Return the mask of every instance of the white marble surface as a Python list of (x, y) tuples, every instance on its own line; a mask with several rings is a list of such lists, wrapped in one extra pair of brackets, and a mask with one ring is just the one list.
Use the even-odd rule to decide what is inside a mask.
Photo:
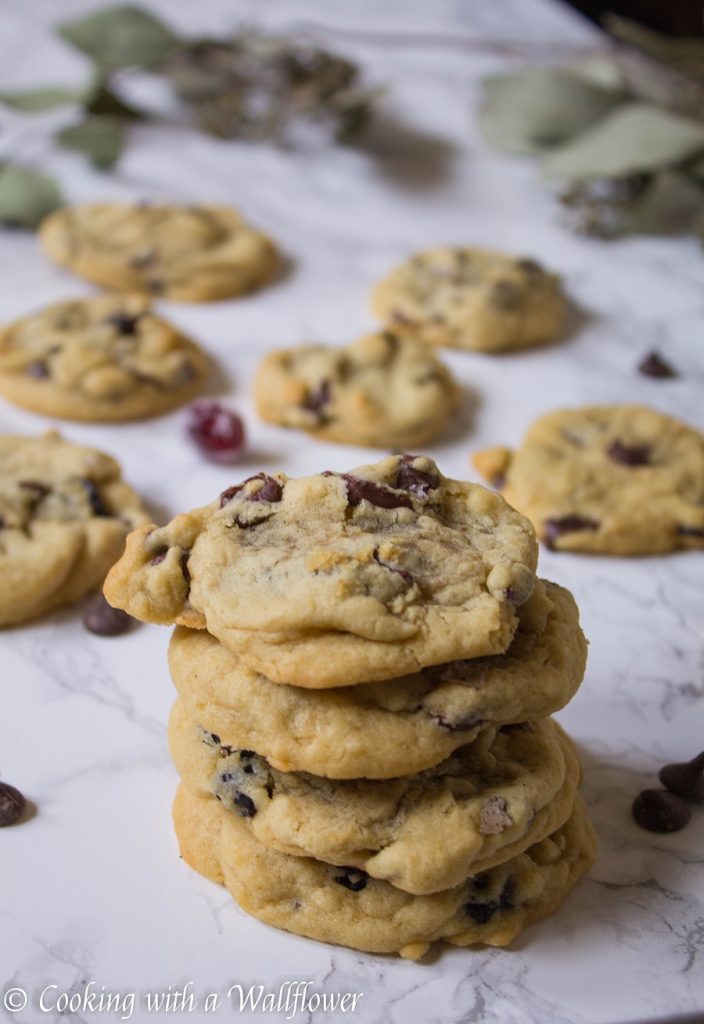
[[(163, 1019), (145, 1008), (144, 994), (190, 983), (200, 1003), (188, 1019), (284, 1020), (286, 1012), (242, 1013), (225, 998), (233, 983), (277, 989), (285, 981), (308, 979), (317, 991), (364, 993), (353, 1014), (299, 1013), (295, 1021), (354, 1020), (364, 1024), (608, 1024), (682, 1016), (704, 1020), (703, 811), (679, 835), (657, 836), (642, 832), (630, 819), (629, 803), (663, 763), (693, 755), (702, 748), (702, 558), (696, 553), (627, 561), (541, 553), (542, 572), (575, 590), (592, 648), (586, 680), (574, 702), (559, 717), (581, 744), (586, 790), (602, 845), (597, 865), (556, 916), (529, 929), (510, 951), (444, 950), (422, 965), (344, 951), (276, 932), (243, 915), (219, 888), (199, 878), (179, 861), (169, 819), (175, 776), (165, 746), (164, 725), (173, 694), (164, 659), (168, 631), (142, 625), (125, 638), (101, 639), (85, 634), (76, 609), (0, 635), (0, 778), (18, 785), (38, 807), (33, 820), (0, 834), (0, 987), (20, 986), (31, 996), (28, 1008), (5, 1017), (21, 1022), (66, 1019), (37, 1005), (40, 991), (92, 991), (137, 996), (131, 1020)], [(64, 112), (29, 121), (1, 111), (0, 154), (38, 161), (59, 176), (70, 199), (165, 197), (233, 202), (278, 238), (294, 262), (287, 280), (251, 299), (208, 306), (165, 306), (166, 312), (216, 354), (229, 380), (222, 388), (248, 420), (250, 449), (240, 471), (208, 467), (183, 439), (179, 413), (151, 423), (112, 427), (65, 425), (66, 437), (103, 447), (121, 459), (127, 477), (163, 516), (201, 503), (247, 472), (282, 468), (292, 474), (371, 461), (374, 452), (319, 444), (256, 422), (248, 386), (258, 358), (267, 348), (309, 339), (348, 341), (372, 323), (366, 310), (369, 287), (379, 274), (414, 247), (443, 241), (488, 243), (530, 253), (560, 269), (584, 315), (571, 340), (559, 348), (500, 358), (451, 352), (446, 358), (474, 396), (449, 440), (432, 450), (449, 475), (472, 476), (468, 452), (487, 443), (515, 443), (534, 416), (557, 406), (596, 401), (643, 401), (702, 426), (704, 256), (692, 240), (634, 240), (605, 244), (568, 235), (530, 165), (493, 154), (478, 137), (471, 121), (482, 75), (529, 56), (595, 45), (592, 30), (547, 0), (401, 2), (161, 0), (153, 5), (186, 29), (216, 31), (244, 18), (285, 26), (302, 20), (331, 26), (323, 36), (361, 59), (371, 80), (390, 86), (372, 153), (341, 150), (301, 153), (218, 143), (169, 127), (141, 126), (115, 174), (90, 173), (76, 156), (51, 150), (46, 132)], [(94, 8), (94, 0), (1, 0), (0, 5), (0, 88), (82, 78), (84, 62), (51, 36), (51, 19)], [(3, 319), (90, 289), (43, 261), (31, 234), (0, 233), (0, 313)], [(677, 381), (652, 381), (634, 372), (638, 358), (656, 346), (682, 370)], [(37, 433), (50, 424), (2, 402), (0, 429)], [(121, 1019), (87, 1007), (69, 1019), (87, 1022)], [(217, 1012), (205, 1013), (202, 999), (212, 991), (223, 1000)]]

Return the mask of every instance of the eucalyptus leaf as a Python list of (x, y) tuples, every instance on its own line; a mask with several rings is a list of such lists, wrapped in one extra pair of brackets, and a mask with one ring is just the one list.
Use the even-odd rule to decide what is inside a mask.
[(684, 72), (704, 79), (704, 39), (697, 37), (680, 37), (663, 35), (632, 20), (609, 13), (603, 18), (607, 31), (621, 41), (649, 55), (655, 59), (673, 66)]
[(145, 118), (145, 113), (123, 100), (102, 80), (97, 79), (86, 99), (85, 108), (87, 113), (102, 116), (116, 117), (131, 120), (137, 120)]
[(478, 115), (479, 125), (487, 141), (499, 149), (516, 154), (535, 154), (560, 144), (582, 132), (622, 101), (622, 95), (618, 92), (601, 86), (565, 69), (550, 67), (532, 67), (513, 74), (488, 77), (484, 83), (484, 101)]
[(29, 228), (35, 228), (46, 215), (62, 205), (62, 198), (56, 183), (50, 178), (31, 169), (5, 166), (0, 169), (0, 223), (11, 226)]
[(69, 42), (87, 54), (99, 65), (106, 68), (136, 66), (145, 67), (156, 63), (180, 45), (180, 40), (172, 31), (146, 11), (136, 6), (125, 5), (104, 8), (85, 17), (65, 22), (58, 26), (59, 33)]
[(627, 103), (608, 114), (595, 125), (572, 141), (544, 156), (541, 161), (543, 171), (548, 177), (581, 180), (593, 177), (620, 177), (657, 170), (680, 163), (704, 150), (704, 126), (649, 104)]
[(107, 169), (114, 165), (123, 150), (125, 132), (123, 119), (108, 117), (89, 116), (79, 124), (65, 128), (57, 135), (57, 139), (62, 146), (78, 151), (86, 155), (93, 165), (101, 169)]
[(624, 219), (624, 231), (646, 234), (672, 234), (690, 231), (697, 218), (704, 215), (704, 190), (684, 174), (674, 171), (664, 171), (654, 177), (651, 182), (628, 211)]
[(23, 92), (0, 94), (0, 102), (23, 113), (39, 113), (68, 105), (83, 103), (86, 97), (86, 89), (72, 89), (60, 87), (41, 87)]

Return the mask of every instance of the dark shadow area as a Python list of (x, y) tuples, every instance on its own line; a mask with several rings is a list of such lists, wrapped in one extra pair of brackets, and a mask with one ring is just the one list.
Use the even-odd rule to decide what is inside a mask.
[(450, 179), (457, 148), (444, 137), (421, 131), (391, 117), (380, 109), (374, 115), (362, 136), (348, 145), (375, 161), (380, 174), (396, 187), (412, 191), (424, 191), (442, 186)]

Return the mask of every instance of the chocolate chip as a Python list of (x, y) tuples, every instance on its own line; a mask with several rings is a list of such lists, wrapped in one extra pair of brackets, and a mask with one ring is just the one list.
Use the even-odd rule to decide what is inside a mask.
[(11, 785), (4, 783), (0, 783), (0, 827), (10, 826), (16, 823), (21, 817), (26, 806), (26, 801), (21, 792)]
[(384, 561), (379, 557), (378, 548), (375, 548), (373, 555), (375, 561), (381, 566), (400, 576), (405, 581), (411, 584), (414, 582), (413, 577), (409, 572), (392, 565)]
[(49, 377), (49, 369), (45, 360), (37, 360), (27, 365), (26, 370), (27, 375), (35, 379), (45, 379)]
[(576, 514), (572, 514), (559, 518), (549, 518), (544, 521), (543, 540), (549, 549), (554, 550), (555, 542), (559, 536), (567, 533), (598, 530), (599, 522)]
[[(500, 910), (509, 909), (513, 906), (513, 883), (510, 876), (506, 881), (498, 899), (484, 902), (470, 900), (464, 906), (464, 910), (476, 924), (482, 925), (486, 923)], [(474, 890), (483, 891), (486, 887), (486, 880), (477, 885), (482, 876), (478, 876), (473, 885)]]
[(133, 621), (132, 617), (125, 611), (112, 607), (101, 593), (95, 597), (88, 607), (83, 617), (83, 624), (88, 631), (99, 636), (115, 636), (123, 634), (129, 629)]
[(263, 486), (257, 490), (245, 494), (245, 500), (259, 502), (263, 501), (275, 503), (282, 500), (283, 488), (275, 479), (262, 472), (246, 479), (242, 484), (233, 486), (221, 493), (219, 503), (221, 508), (230, 502), (245, 486), (249, 482), (253, 480), (263, 480)]
[(704, 539), (704, 528), (689, 526), (682, 524), (678, 526), (677, 531), (678, 535), (688, 537), (699, 539)]
[[(240, 791), (235, 791), (232, 800), (236, 808), (239, 815), (246, 818), (253, 818), (257, 813), (257, 809), (253, 800), (248, 796)], [(226, 774), (221, 777), (225, 782), (230, 781)]]
[(489, 300), (491, 304), (501, 311), (511, 312), (520, 308), (522, 304), (522, 291), (517, 285), (510, 281), (498, 281), (493, 286), (489, 294)]
[(323, 380), (318, 387), (309, 390), (302, 404), (304, 408), (319, 415), (325, 407), (330, 403), (331, 397), (331, 385), (329, 380)]
[(169, 549), (165, 547), (158, 550), (152, 558), (149, 563), (149, 565), (156, 566), (164, 561), (168, 553)]
[(654, 350), (646, 356), (638, 366), (638, 371), (642, 374), (650, 377), (663, 379), (668, 378), (674, 378), (678, 376), (677, 371)]
[(358, 506), (364, 499), (377, 507), (388, 509), (393, 509), (401, 507), (413, 508), (411, 501), (405, 494), (400, 494), (389, 487), (367, 480), (355, 477), (349, 474), (342, 474), (342, 478), (346, 483), (348, 504), (353, 507)]
[(219, 735), (214, 733), (207, 730), (203, 730), (205, 734), (202, 738), (204, 743), (205, 742), (210, 745), (220, 747), (221, 743), (221, 739)]
[(439, 726), (451, 732), (460, 732), (472, 729), (481, 724), (483, 720), (475, 715), (466, 716), (453, 719), (441, 714), (430, 713), (430, 717), (437, 722)]
[(429, 491), (437, 488), (439, 484), (439, 478), (436, 473), (422, 471), (414, 467), (413, 463), (417, 457), (413, 455), (404, 455), (398, 468), (395, 483), (396, 488), (407, 491), (419, 497), (427, 497)]
[(650, 446), (646, 444), (636, 445), (626, 445), (616, 439), (609, 447), (607, 451), (608, 455), (613, 461), (630, 466), (634, 466), (649, 465), (650, 457), (652, 450)]
[(84, 477), (80, 482), (86, 492), (90, 507), (94, 515), (100, 517), (109, 517), (111, 514), (103, 502), (98, 489), (92, 481)]
[(704, 751), (689, 762), (669, 764), (662, 768), (659, 774), (659, 779), (666, 789), (682, 798), (698, 802), (704, 801)]
[(142, 314), (132, 315), (118, 312), (107, 317), (107, 322), (115, 326), (118, 332), (123, 335), (134, 335), (137, 333), (136, 328)]
[(343, 867), (339, 870), (343, 873), (334, 876), (334, 881), (343, 887), (353, 892), (358, 892), (362, 890), (366, 887), (368, 880), (368, 874), (361, 870), (351, 867)]
[(636, 822), (643, 828), (653, 832), (664, 833), (678, 831), (685, 827), (691, 818), (691, 810), (680, 796), (666, 790), (644, 789), (634, 800), (632, 806), (632, 814)]

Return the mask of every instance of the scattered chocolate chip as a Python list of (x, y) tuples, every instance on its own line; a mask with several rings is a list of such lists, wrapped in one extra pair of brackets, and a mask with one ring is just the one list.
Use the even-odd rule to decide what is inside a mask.
[(111, 514), (103, 502), (101, 495), (96, 485), (90, 479), (84, 478), (80, 481), (86, 493), (90, 507), (94, 515), (100, 517), (109, 517)]
[(49, 377), (49, 369), (47, 363), (43, 360), (37, 360), (27, 365), (26, 370), (27, 375), (35, 379), (45, 379)]
[(393, 509), (401, 507), (413, 508), (411, 501), (405, 494), (401, 494), (387, 486), (353, 476), (349, 474), (342, 474), (342, 478), (346, 483), (348, 504), (353, 507), (358, 506), (363, 499), (378, 507), (389, 509)]
[[(235, 485), (222, 492), (219, 501), (221, 509), (232, 500), (251, 480), (263, 480), (263, 486), (256, 490), (248, 492), (245, 496), (245, 500), (257, 502), (268, 502), (275, 503), (282, 500), (283, 490), (282, 486), (273, 478), (264, 473), (260, 473), (248, 478), (239, 485)], [(243, 526), (257, 525), (253, 523), (237, 523)]]
[(93, 599), (83, 616), (83, 624), (88, 631), (99, 636), (115, 636), (123, 634), (129, 629), (133, 621), (132, 617), (125, 611), (112, 607), (101, 593)]
[(334, 881), (343, 887), (353, 892), (358, 892), (362, 890), (366, 887), (368, 880), (368, 874), (362, 870), (351, 867), (343, 867), (339, 870), (343, 873), (334, 876)]
[(375, 561), (381, 566), (400, 576), (405, 581), (412, 584), (414, 582), (413, 577), (409, 572), (392, 565), (384, 561), (379, 557), (378, 548), (375, 548), (373, 555)]
[(204, 400), (193, 402), (189, 408), (186, 428), (189, 435), (203, 454), (211, 461), (221, 464), (231, 464), (241, 455), (245, 441), (245, 432), (242, 420), (235, 412), (218, 403)]
[(498, 281), (493, 286), (489, 294), (489, 300), (491, 304), (501, 311), (511, 312), (520, 308), (522, 304), (522, 291), (517, 285), (510, 281)]
[(549, 549), (554, 550), (556, 539), (563, 534), (582, 531), (592, 531), (597, 530), (599, 526), (598, 522), (576, 514), (572, 514), (559, 518), (549, 518), (544, 521), (543, 540)]
[[(513, 883), (510, 876), (506, 881), (498, 899), (485, 902), (469, 900), (464, 906), (464, 910), (472, 919), (475, 923), (481, 925), (487, 923), (498, 910), (509, 909), (513, 906)], [(481, 876), (474, 880), (473, 888), (477, 891), (483, 891), (486, 887), (486, 881), (478, 886), (477, 883)]]
[(681, 536), (704, 539), (704, 528), (689, 526), (682, 524), (677, 527), (677, 533)]
[(239, 757), (241, 761), (245, 761), (253, 759), (256, 755), (254, 751), (245, 749), (239, 749)]
[(460, 732), (470, 730), (481, 724), (483, 720), (475, 715), (452, 719), (440, 714), (430, 713), (430, 717), (437, 722), (439, 726), (451, 732)]
[(668, 378), (674, 378), (678, 376), (677, 371), (654, 350), (642, 360), (638, 366), (638, 371), (642, 374), (650, 377), (663, 379)]
[(689, 762), (669, 764), (662, 768), (659, 774), (659, 779), (666, 789), (682, 798), (698, 802), (704, 801), (704, 751)]
[(436, 473), (422, 471), (414, 467), (413, 463), (417, 456), (411, 455), (404, 455), (398, 468), (395, 483), (396, 488), (407, 491), (419, 497), (427, 497), (429, 491), (437, 488), (439, 484), (439, 478)]
[(107, 322), (115, 326), (119, 333), (125, 335), (134, 335), (137, 333), (136, 328), (142, 313), (134, 315), (118, 312), (107, 317)]
[(653, 832), (664, 833), (678, 831), (685, 827), (691, 818), (691, 810), (681, 797), (665, 790), (645, 789), (634, 800), (632, 806), (632, 815), (636, 822), (643, 828)]
[(329, 380), (323, 380), (318, 387), (309, 390), (302, 404), (304, 408), (314, 413), (319, 414), (331, 402), (331, 385)]
[(26, 801), (21, 792), (9, 784), (0, 782), (0, 827), (10, 826), (16, 823), (21, 817), (26, 806)]
[(632, 466), (648, 465), (649, 463), (652, 450), (649, 444), (633, 445), (626, 445), (616, 439), (609, 447), (607, 451), (608, 456), (614, 461), (625, 465)]

